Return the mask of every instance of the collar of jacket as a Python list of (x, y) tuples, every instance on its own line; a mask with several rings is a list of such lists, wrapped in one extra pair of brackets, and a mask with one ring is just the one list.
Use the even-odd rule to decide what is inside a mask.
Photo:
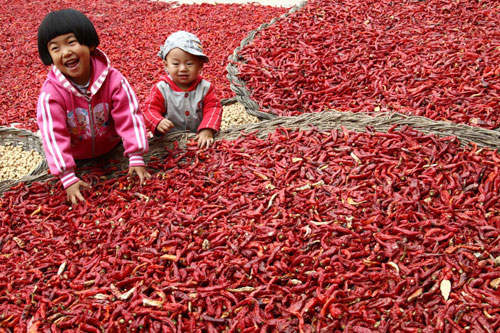
[(110, 62), (108, 58), (104, 52), (97, 48), (92, 52), (90, 59), (92, 63), (92, 67), (91, 80), (93, 80), (89, 86), (89, 95), (83, 95), (59, 70), (55, 65), (51, 65), (51, 70), (53, 74), (59, 83), (66, 89), (70, 91), (74, 94), (85, 99), (90, 100), (97, 92), (103, 84), (109, 72), (110, 66)]

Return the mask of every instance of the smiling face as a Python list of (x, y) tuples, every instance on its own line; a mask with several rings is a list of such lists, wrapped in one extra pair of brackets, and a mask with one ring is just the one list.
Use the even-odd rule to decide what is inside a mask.
[(88, 46), (80, 44), (73, 33), (68, 33), (56, 37), (52, 39), (47, 43), (47, 47), (54, 64), (59, 70), (63, 74), (77, 84), (82, 85), (86, 84), (89, 81), (91, 73), (90, 54), (96, 47), (89, 48)]
[(170, 51), (164, 61), (164, 65), (166, 70), (170, 75), (177, 86), (182, 89), (188, 89), (191, 84), (196, 80), (203, 66), (203, 60), (199, 57), (186, 52), (178, 48), (175, 48)]

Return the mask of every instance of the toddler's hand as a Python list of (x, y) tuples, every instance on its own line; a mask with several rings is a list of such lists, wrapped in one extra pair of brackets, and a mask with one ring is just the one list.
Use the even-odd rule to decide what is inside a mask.
[(139, 176), (140, 184), (145, 184), (145, 181), (151, 178), (151, 174), (148, 173), (145, 167), (141, 166), (138, 166), (134, 167), (130, 167), (128, 173), (129, 177), (130, 176), (134, 173), (135, 173)]
[(159, 133), (164, 134), (166, 133), (173, 128), (174, 128), (174, 124), (169, 120), (167, 119), (162, 119), (158, 124), (156, 128), (156, 129)]
[(78, 181), (67, 188), (66, 187), (67, 199), (71, 204), (77, 204), (78, 200), (82, 202), (86, 202), (83, 196), (80, 191), (80, 187), (88, 188), (92, 187), (89, 184), (81, 180)]
[(213, 137), (213, 133), (212, 129), (207, 128), (202, 130), (196, 135), (195, 139), (197, 139), (199, 149), (200, 148), (207, 148), (211, 145), (212, 145), (214, 141)]

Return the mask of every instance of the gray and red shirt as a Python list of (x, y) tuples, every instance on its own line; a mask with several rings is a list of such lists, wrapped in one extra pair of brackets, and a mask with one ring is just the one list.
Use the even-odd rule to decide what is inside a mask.
[(188, 89), (183, 90), (176, 85), (168, 75), (164, 75), (160, 79), (153, 87), (146, 101), (144, 109), (144, 113), (146, 125), (153, 134), (159, 134), (156, 130), (157, 125), (162, 119), (166, 118), (172, 122), (175, 126), (173, 130), (180, 131), (186, 131), (197, 133), (201, 130), (208, 128), (216, 132), (220, 130), (222, 111), (220, 101), (217, 97), (215, 87), (201, 77), (198, 77)]

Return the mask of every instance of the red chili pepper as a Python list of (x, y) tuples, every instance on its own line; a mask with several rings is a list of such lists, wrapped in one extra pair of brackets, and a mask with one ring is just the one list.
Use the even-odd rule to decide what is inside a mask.
[[(79, 210), (42, 210), (31, 216), (32, 210), (6, 212), (9, 222), (0, 221), (2, 235), (0, 285), (6, 291), (0, 303), (2, 312), (14, 316), (14, 322), (25, 326), (34, 315), (48, 318), (37, 328), (48, 329), (55, 322), (75, 331), (82, 323), (111, 331), (120, 331), (127, 327), (150, 331), (171, 330), (187, 331), (252, 329), (286, 331), (338, 330), (357, 328), (409, 330), (418, 327), (446, 325), (445, 320), (454, 319), (457, 327), (470, 326), (486, 307), (484, 299), (497, 306), (496, 292), (489, 283), (497, 277), (493, 261), (499, 254), (497, 202), (487, 212), (478, 201), (485, 188), (463, 194), (465, 199), (453, 205), (438, 197), (440, 184), (451, 198), (457, 198), (464, 185), (477, 182), (482, 169), (491, 189), (495, 188), (494, 166), (481, 161), (491, 159), (486, 149), (468, 164), (469, 150), (407, 128), (384, 135), (351, 132), (344, 128), (337, 132), (277, 130), (264, 140), (250, 134), (237, 143), (222, 141), (206, 154), (215, 157), (192, 163), (197, 150), (178, 151), (179, 164), (169, 169), (168, 190), (161, 176), (154, 178), (139, 192), (155, 203), (151, 210), (136, 188), (130, 188), (131, 200), (125, 203), (116, 196), (116, 188), (123, 179), (95, 181), (93, 188), (101, 193), (84, 213)], [(453, 287), (446, 302), (439, 290), (441, 280), (449, 280)], [(39, 208), (39, 198), (31, 199), (29, 189), (22, 201)], [(0, 199), (2, 208), (15, 200), (8, 194)], [(355, 171), (373, 175), (357, 179), (347, 177)], [(207, 176), (219, 171), (218, 181), (206, 182)], [(229, 188), (218, 185), (237, 176)], [(74, 230), (69, 230), (67, 219), (74, 221)], [(496, 330), (499, 324), (489, 319), (490, 326)], [(144, 216), (135, 213), (144, 207)], [(322, 142), (334, 143), (326, 148)]]

